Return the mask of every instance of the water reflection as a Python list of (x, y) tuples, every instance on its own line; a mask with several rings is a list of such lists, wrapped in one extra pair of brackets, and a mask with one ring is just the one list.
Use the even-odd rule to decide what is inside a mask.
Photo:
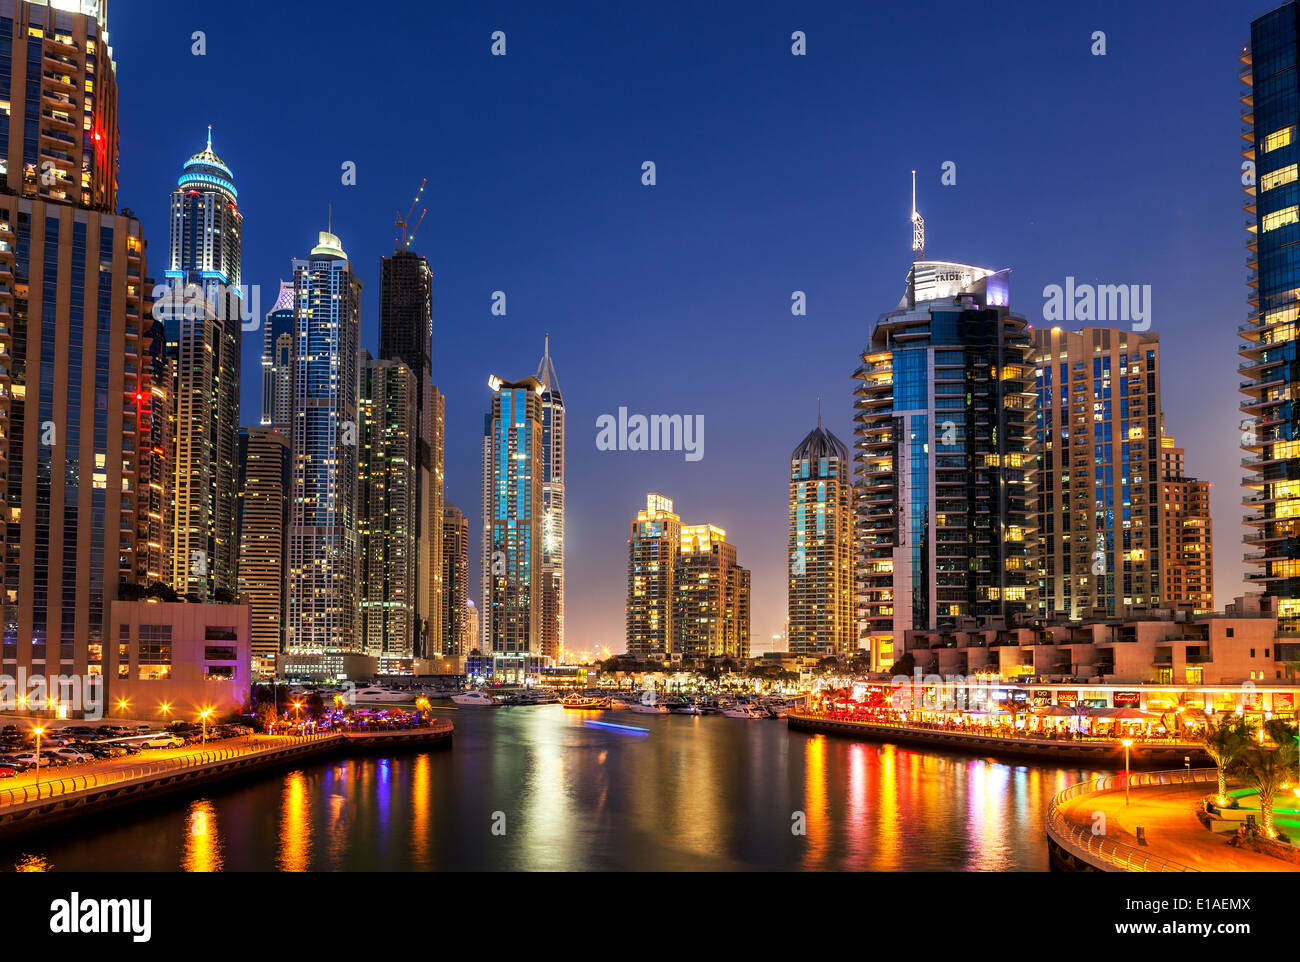
[(188, 872), (218, 872), (223, 870), (222, 844), (218, 831), (216, 810), (211, 799), (203, 798), (194, 801), (189, 807), (187, 818), (188, 831), (183, 842), (180, 868)]
[[(1039, 768), (791, 732), (781, 722), (681, 716), (638, 716), (649, 736), (584, 726), (582, 714), (546, 706), (448, 712), (457, 727), (454, 746), (426, 753), (324, 761), (252, 783), (238, 783), (177, 806), (121, 810), (111, 823), (72, 824), (58, 834), (0, 856), (0, 866), (13, 867), (25, 853), (65, 871), (104, 870), (571, 870), (1041, 870), (1047, 867), (1042, 815), (1053, 792), (1091, 773)], [(504, 813), (506, 835), (491, 832), (495, 812)], [(157, 838), (185, 839), (174, 848), (156, 845)], [(803, 812), (803, 835), (791, 831), (797, 812)]]

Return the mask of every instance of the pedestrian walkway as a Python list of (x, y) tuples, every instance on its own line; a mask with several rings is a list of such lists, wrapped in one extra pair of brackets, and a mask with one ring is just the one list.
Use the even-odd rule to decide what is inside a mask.
[[(1122, 787), (1082, 794), (1062, 802), (1058, 810), (1061, 816), (1072, 824), (1091, 831), (1099, 812), (1105, 817), (1105, 838), (1124, 846), (1129, 846), (1199, 871), (1235, 871), (1290, 872), (1300, 870), (1300, 866), (1265, 855), (1236, 848), (1227, 844), (1239, 822), (1229, 821), (1218, 831), (1207, 830), (1197, 818), (1199, 798), (1214, 792), (1214, 786), (1201, 782), (1132, 788), (1128, 806)], [(1137, 836), (1138, 826), (1143, 827), (1147, 844), (1140, 847)]]

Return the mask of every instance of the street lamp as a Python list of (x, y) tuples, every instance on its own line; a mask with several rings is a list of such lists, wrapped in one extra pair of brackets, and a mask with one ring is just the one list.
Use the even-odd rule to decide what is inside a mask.
[(206, 723), (208, 718), (213, 711), (213, 708), (206, 708), (200, 711), (199, 716), (202, 722), (203, 727), (202, 734), (202, 744), (206, 745)]
[(36, 738), (36, 786), (39, 799), (40, 770), (41, 754), (40, 742), (41, 738), (45, 731), (45, 728), (39, 726), (32, 729)]
[(296, 700), (292, 703), (295, 710), (295, 722), (300, 724), (300, 710), (303, 704), (301, 700)]
[(1129, 738), (1121, 740), (1125, 750), (1125, 800), (1126, 808), (1129, 804), (1130, 798), (1130, 749), (1133, 743), (1133, 739)]
[(121, 698), (116, 702), (120, 713), (120, 717), (125, 717), (127, 708), (129, 703), (127, 698)]

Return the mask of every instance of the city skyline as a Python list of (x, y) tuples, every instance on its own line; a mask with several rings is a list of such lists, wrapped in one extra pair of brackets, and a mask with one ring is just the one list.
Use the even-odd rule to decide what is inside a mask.
[[(386, 119), (357, 108), (356, 132), (315, 133), (261, 98), (250, 78), (224, 76), (212, 99), (176, 130), (176, 144), (191, 144), (211, 122), (223, 156), (240, 176), (246, 282), (260, 284), (265, 312), (289, 259), (310, 246), (328, 204), (371, 296), (364, 300), (362, 346), (378, 346), (379, 257), (393, 249), (393, 218), (426, 176), (428, 216), (411, 246), (428, 257), (436, 276), (434, 378), (447, 397), (447, 500), (475, 512), (485, 376), (493, 370), (523, 372), (548, 330), (563, 368), (569, 421), (568, 496), (567, 579), (584, 590), (566, 614), (567, 646), (622, 645), (625, 511), (649, 489), (668, 490), (736, 535), (754, 573), (753, 649), (763, 651), (785, 620), (786, 493), (779, 467), (823, 399), (824, 422), (840, 437), (849, 437), (852, 363), (907, 272), (909, 170), (918, 169), (918, 195), (936, 255), (1012, 270), (1012, 309), (1041, 324), (1042, 288), (1069, 278), (1151, 284), (1165, 364), (1187, 373), (1166, 389), (1167, 431), (1186, 447), (1189, 472), (1211, 482), (1218, 541), (1215, 594), (1220, 602), (1242, 592), (1235, 338), (1246, 282), (1240, 231), (1236, 53), (1249, 36), (1247, 18), (1213, 6), (1179, 20), (1180, 57), (1161, 47), (1169, 16), (1116, 6), (1028, 23), (1027, 61), (989, 66), (973, 81), (953, 62), (904, 84), (902, 38), (918, 26), (917, 12), (806, 14), (759, 6), (739, 24), (707, 11), (628, 16), (628, 34), (567, 23), (567, 39), (522, 8), (487, 16), (451, 11), (445, 23), (413, 10), (408, 22), (430, 38), (436, 74), (396, 66), (396, 83), (435, 83), (442, 74), (471, 79), (453, 104), (436, 104), (430, 130), (394, 157), (383, 139), (363, 136)], [(132, 70), (118, 113), (126, 147), (118, 195), (140, 213), (148, 241), (165, 239), (164, 184), (185, 152), (156, 149), (159, 116), (178, 126), (159, 93), (169, 68), (145, 52), (174, 44), (183, 55), (193, 29), (206, 29), (208, 58), (190, 63), (197, 80), (221, 70), (220, 49), (236, 49), (268, 65), (262, 84), (293, 84), (308, 60), (275, 42), (286, 14), (235, 4), (229, 23), (155, 23), (146, 6), (113, 10), (116, 58)], [(594, 420), (622, 404), (634, 410), (704, 413), (709, 430), (704, 461), (685, 464), (680, 456), (598, 452)], [(768, 371), (783, 357), (780, 390), (741, 405), (721, 370), (704, 379), (688, 365), (648, 368), (636, 332), (654, 323), (681, 356), (723, 357), (728, 371)], [(986, 110), (952, 110), (952, 139), (927, 140), (933, 109), (954, 91), (991, 106), (1002, 140), (985, 144)], [(242, 423), (257, 423), (261, 331), (245, 335)], [(1000, 12), (972, 19), (956, 4), (932, 4), (930, 16), (959, 15), (969, 44), (997, 44)], [(636, 79), (665, 49), (696, 81)], [(339, 83), (345, 101), (362, 105), (375, 83), (348, 67)], [(628, 102), (650, 110), (644, 133), (607, 118)], [(1134, 83), (1171, 103), (1155, 117), (1129, 103)], [(286, 136), (310, 146), (301, 163), (266, 162)], [(1134, 151), (1168, 172), (1155, 192), (1131, 166)], [(614, 90), (584, 82), (631, 55)], [(483, 55), (497, 27), (511, 38), (506, 59)], [(735, 119), (720, 107), (745, 91), (761, 94)], [(795, 28), (808, 32), (809, 56), (791, 58), (788, 37)], [(792, 290), (806, 290), (810, 314), (798, 319), (788, 311)], [(325, 17), (305, 26), (304, 51), (328, 34)], [(1109, 34), (1108, 55), (1092, 57), (1089, 37), (1098, 28)], [(494, 290), (509, 295), (506, 318), (489, 313)], [(639, 183), (644, 160), (659, 164), (655, 188)], [(358, 187), (341, 186), (340, 166), (357, 162)], [(250, 17), (270, 28), (247, 37), (232, 28)], [(717, 49), (673, 40), (683, 25)], [(852, 109), (845, 111), (862, 90), (871, 93), (872, 110)], [(956, 163), (956, 185), (940, 183), (945, 161)], [(518, 94), (531, 76), (543, 78), (537, 94)], [(547, 124), (531, 119), (538, 98), (546, 103)], [(1175, 70), (1184, 59), (1222, 67)]]

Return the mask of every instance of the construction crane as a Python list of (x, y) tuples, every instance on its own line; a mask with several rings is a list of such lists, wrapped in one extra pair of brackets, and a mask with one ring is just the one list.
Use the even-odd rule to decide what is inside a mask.
[(421, 209), (419, 219), (411, 227), (411, 219), (427, 184), (427, 178), (425, 178), (418, 189), (410, 209), (404, 219), (398, 210), (395, 225), (401, 229), (402, 235), (398, 251), (407, 251), (427, 213), (427, 209)]

